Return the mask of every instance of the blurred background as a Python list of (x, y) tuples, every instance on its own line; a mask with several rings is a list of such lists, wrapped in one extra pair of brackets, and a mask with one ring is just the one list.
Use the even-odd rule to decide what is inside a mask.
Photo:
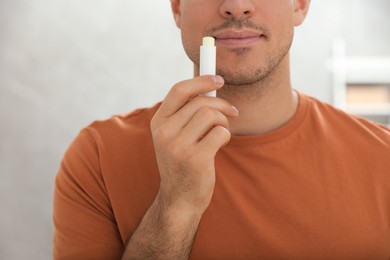
[[(192, 77), (192, 66), (181, 47), (180, 34), (173, 21), (168, 1), (85, 0), (0, 0), (0, 225), (0, 259), (51, 259), (53, 230), (52, 217), (52, 198), (55, 176), (64, 152), (81, 128), (98, 119), (105, 119), (114, 114), (126, 113), (138, 107), (150, 106), (162, 99), (174, 83)], [(291, 55), (293, 84), (294, 88), (351, 112), (390, 125), (390, 15), (390, 0), (330, 0), (322, 1), (314, 0), (306, 22), (296, 30), (296, 36)]]

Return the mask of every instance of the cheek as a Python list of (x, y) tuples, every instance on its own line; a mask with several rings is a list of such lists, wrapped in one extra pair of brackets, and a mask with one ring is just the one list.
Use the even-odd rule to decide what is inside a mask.
[(195, 64), (199, 64), (199, 52), (200, 47), (206, 28), (207, 23), (204, 18), (194, 15), (198, 12), (191, 12), (189, 13), (185, 13), (181, 16), (185, 19), (182, 19), (180, 24), (182, 43), (187, 55)]
[(193, 11), (188, 11), (183, 13), (180, 25), (180, 28), (182, 32), (182, 34), (189, 35), (193, 35), (193, 38), (196, 34), (197, 36), (202, 37), (203, 32), (204, 28), (207, 24), (206, 19), (197, 14), (196, 10)]
[(280, 9), (280, 11), (275, 13), (272, 17), (268, 17), (268, 21), (269, 21), (268, 25), (270, 26), (271, 36), (279, 41), (283, 41), (283, 39), (288, 39), (293, 36), (294, 28), (294, 17), (292, 9)]
[(196, 26), (190, 21), (183, 21), (182, 24), (181, 31), (181, 35), (183, 47), (187, 55), (195, 64), (199, 64), (199, 49), (201, 36), (197, 36), (202, 34), (198, 33), (200, 32), (195, 31)]
[[(294, 6), (293, 1), (287, 0), (276, 0), (269, 2), (269, 3), (262, 12), (262, 13), (275, 29), (275, 26), (285, 28), (289, 26), (293, 26), (294, 22), (294, 11), (295, 7)], [(286, 1), (290, 1), (290, 3), (286, 4)]]

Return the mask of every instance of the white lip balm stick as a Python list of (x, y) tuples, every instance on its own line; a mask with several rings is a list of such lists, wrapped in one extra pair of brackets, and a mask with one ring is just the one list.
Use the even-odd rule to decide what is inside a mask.
[[(215, 39), (212, 37), (205, 37), (204, 36), (202, 45), (200, 48), (200, 76), (207, 75), (216, 75), (216, 52)], [(206, 96), (210, 96), (215, 97), (216, 95), (216, 91), (212, 91), (208, 93), (203, 94)]]

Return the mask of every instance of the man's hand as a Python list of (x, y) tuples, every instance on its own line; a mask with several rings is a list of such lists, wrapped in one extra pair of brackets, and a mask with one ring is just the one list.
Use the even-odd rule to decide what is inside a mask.
[(210, 203), (215, 183), (214, 157), (218, 150), (229, 141), (228, 118), (238, 116), (238, 111), (222, 98), (199, 96), (204, 93), (221, 88), (224, 82), (220, 76), (203, 76), (176, 84), (170, 91), (152, 120), (151, 128), (161, 179), (160, 188), (155, 200), (148, 210), (128, 243), (123, 259), (188, 259), (191, 250), (194, 237), (203, 213)]
[(152, 120), (151, 127), (153, 138), (161, 179), (159, 196), (171, 207), (181, 210), (190, 210), (202, 214), (209, 204), (212, 196), (215, 180), (214, 157), (218, 150), (230, 140), (230, 134), (228, 127), (228, 117), (234, 117), (238, 115), (238, 111), (226, 101), (218, 98), (201, 96), (201, 94), (223, 87), (223, 79), (219, 76), (202, 76), (176, 84), (170, 91)]

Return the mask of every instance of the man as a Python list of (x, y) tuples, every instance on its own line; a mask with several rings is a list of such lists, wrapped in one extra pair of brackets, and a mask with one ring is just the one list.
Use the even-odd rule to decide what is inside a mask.
[[(315, 99), (292, 90), (289, 69), (289, 51), (293, 37), (294, 28), (303, 22), (311, 0), (171, 0), (172, 9), (177, 26), (181, 29), (183, 45), (194, 66), (194, 78), (175, 84), (162, 103), (151, 108), (138, 110), (126, 116), (116, 116), (104, 122), (96, 122), (82, 131), (67, 151), (56, 181), (54, 219), (56, 230), (54, 244), (54, 254), (56, 259), (187, 259), (389, 259), (390, 252), (390, 130), (344, 113)], [(217, 76), (199, 76), (199, 46), (203, 36), (214, 36), (218, 48), (217, 63)], [(218, 98), (201, 96), (212, 90), (218, 90)]]

